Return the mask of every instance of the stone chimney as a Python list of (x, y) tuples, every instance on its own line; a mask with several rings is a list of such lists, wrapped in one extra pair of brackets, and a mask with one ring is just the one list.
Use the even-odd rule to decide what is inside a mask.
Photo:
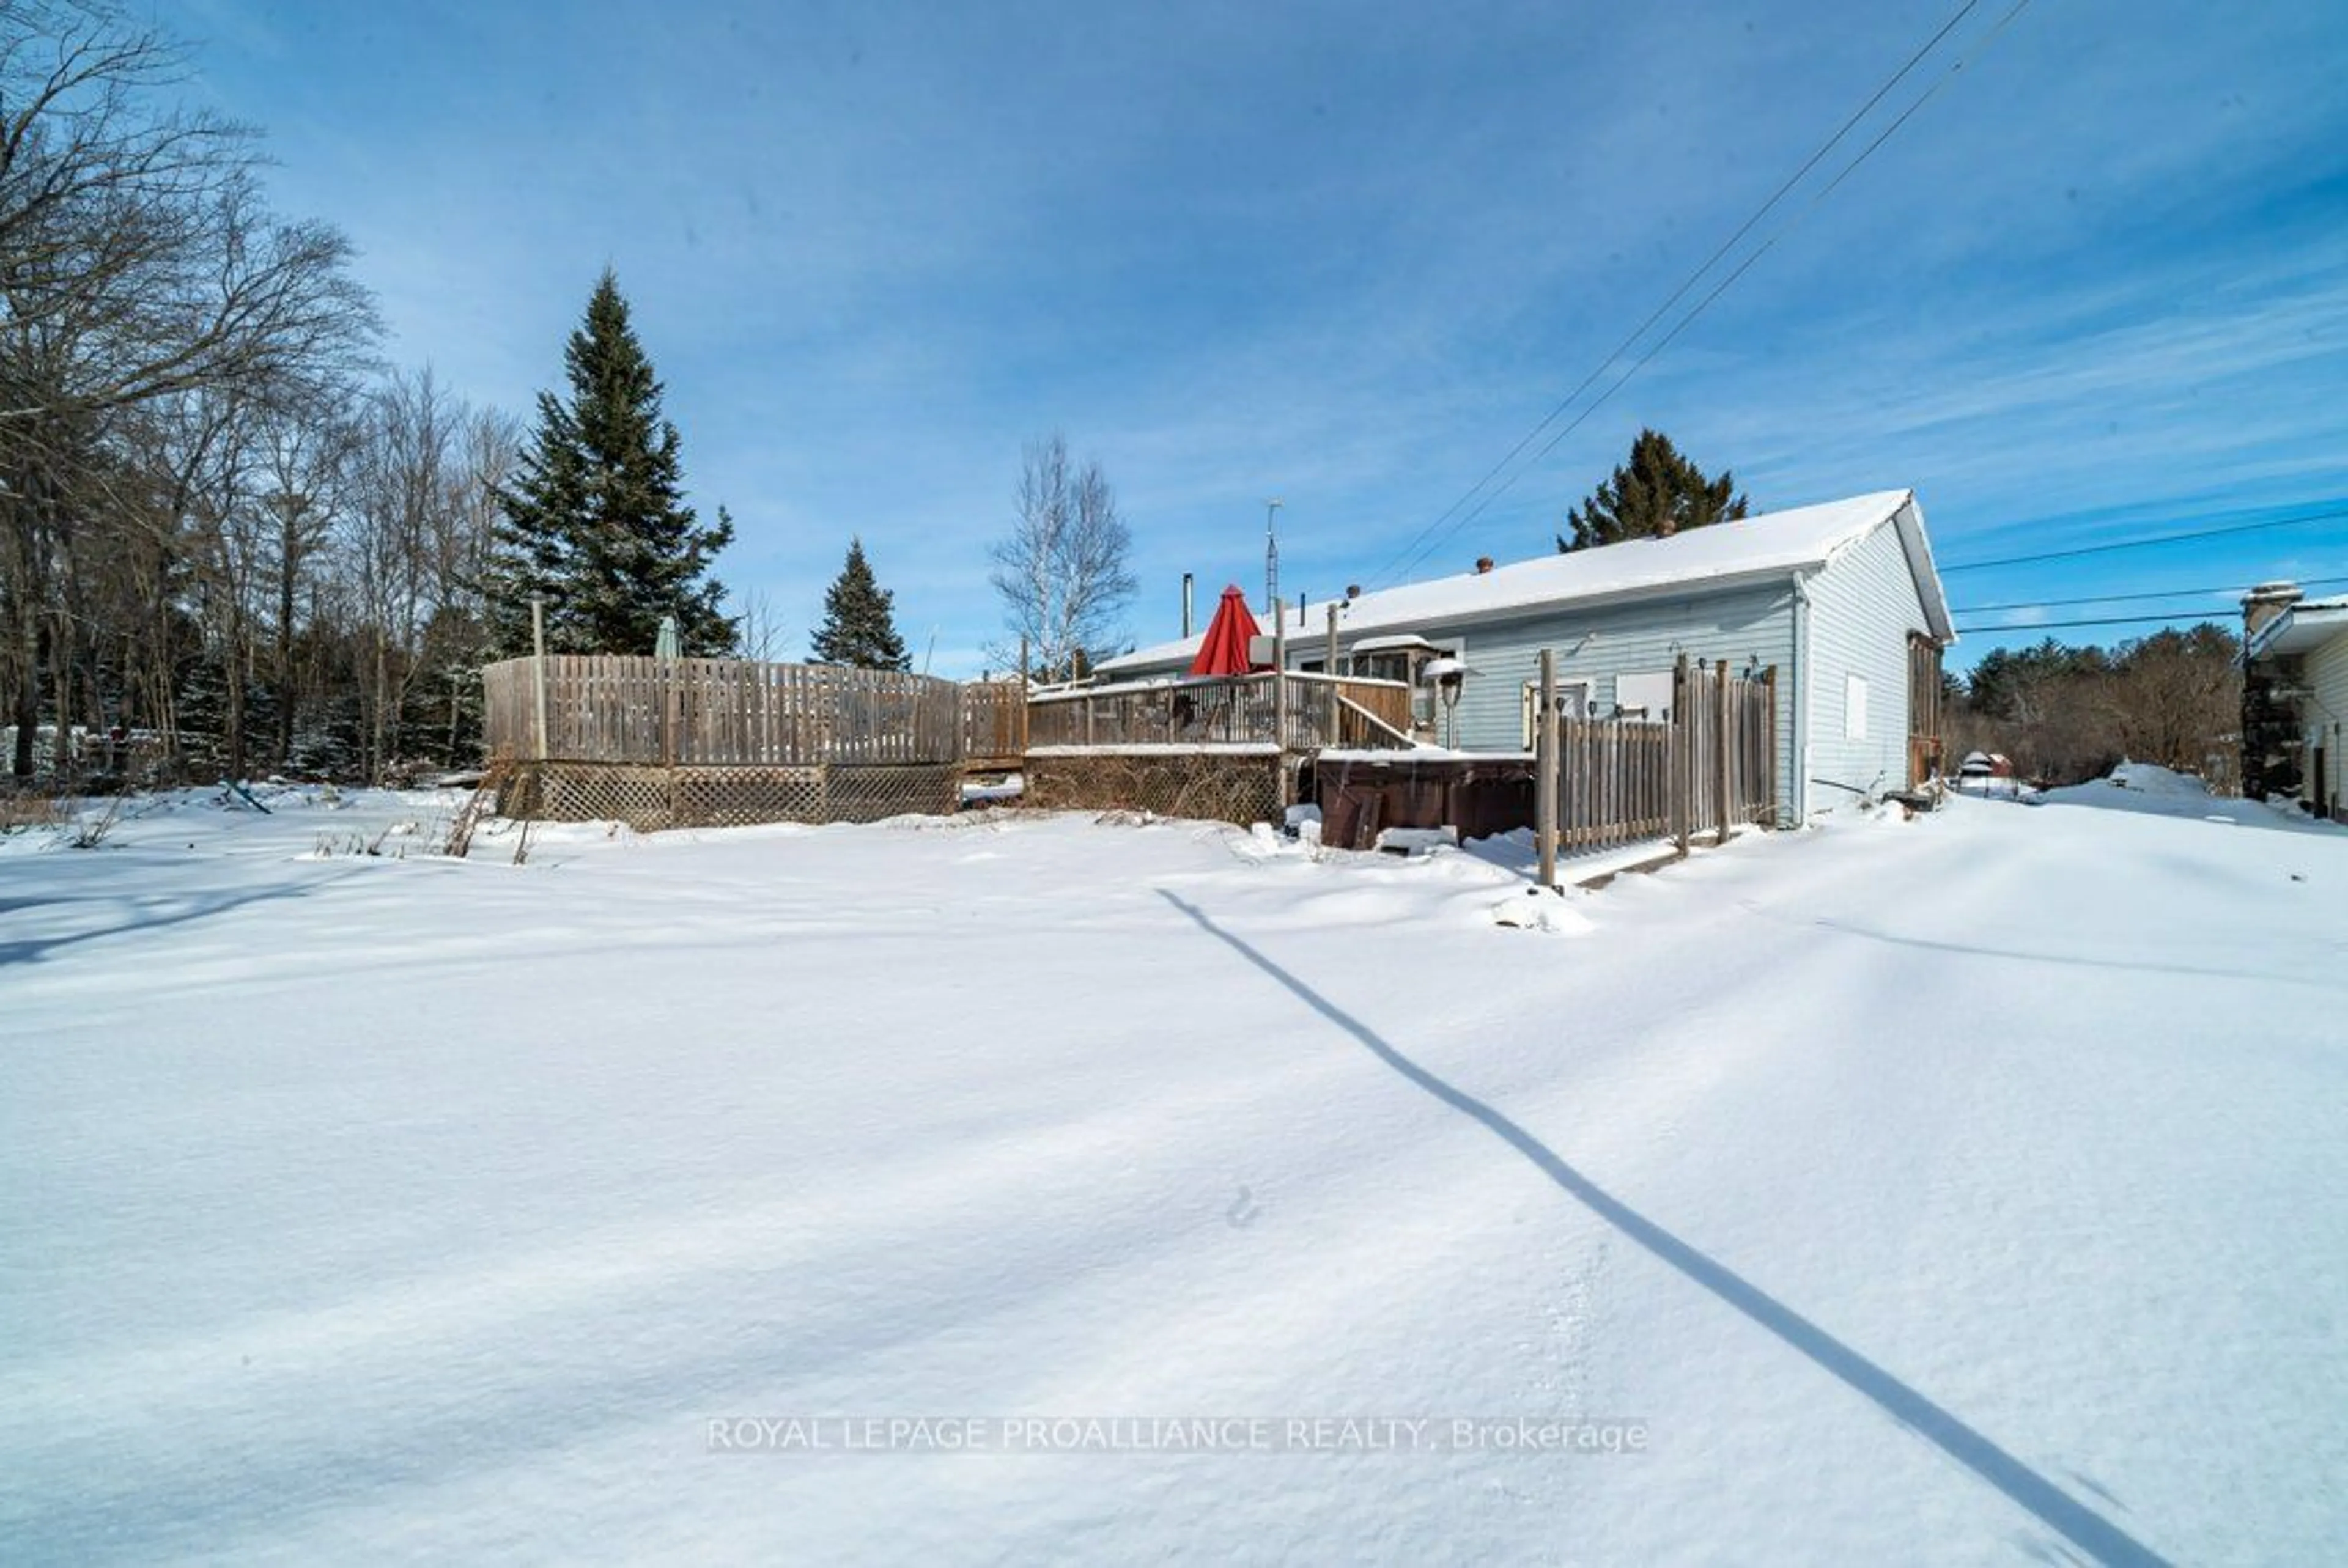
[(1488, 574), (1494, 569), (1494, 559), (1488, 556), (1482, 556), (1478, 559), (1475, 565), (1475, 570), (1478, 575)]
[[(2240, 782), (2245, 799), (2295, 796), (2302, 785), (2303, 747), (2299, 708), (2285, 693), (2288, 661), (2269, 658), (2244, 661), (2240, 726)], [(2271, 580), (2256, 586), (2241, 599), (2245, 644), (2304, 597), (2297, 583)]]
[(2245, 595), (2241, 601), (2246, 641), (2303, 598), (2303, 592), (2296, 583), (2286, 579), (2258, 584)]

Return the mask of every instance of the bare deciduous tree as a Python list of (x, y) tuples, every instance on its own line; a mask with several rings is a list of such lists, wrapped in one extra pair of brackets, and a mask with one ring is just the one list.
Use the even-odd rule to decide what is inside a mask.
[(1128, 566), (1130, 532), (1118, 512), (1113, 490), (1097, 460), (1076, 466), (1063, 436), (1056, 433), (1025, 446), (1015, 497), (1017, 519), (1011, 532), (994, 547), (990, 579), (1003, 602), (1010, 640), (990, 650), (990, 656), (1012, 665), (1025, 639), (1031, 671), (1046, 681), (1077, 678), (1109, 651), (1118, 615), (1138, 587)]
[(742, 658), (763, 662), (781, 660), (788, 643), (788, 634), (770, 595), (762, 589), (747, 589), (736, 595), (738, 652)]
[[(70, 732), (74, 671), (82, 661), (74, 601), (89, 580), (77, 533), (94, 514), (136, 508), (121, 447), (145, 409), (197, 398), (244, 411), (364, 353), (376, 327), (368, 300), (347, 272), (348, 243), (329, 226), (277, 221), (261, 202), (251, 133), (211, 117), (156, 106), (152, 95), (177, 79), (183, 64), (174, 45), (108, 0), (0, 0), (0, 603), (7, 613), (5, 671), (14, 689), (14, 774), (32, 772), (46, 649), (59, 737)], [(204, 517), (213, 567), (227, 563), (240, 518), (226, 510)], [(181, 449), (180, 457), (226, 461), (224, 449)], [(229, 582), (228, 592), (241, 619), (245, 583)], [(155, 514), (166, 521), (197, 515), (169, 504)]]

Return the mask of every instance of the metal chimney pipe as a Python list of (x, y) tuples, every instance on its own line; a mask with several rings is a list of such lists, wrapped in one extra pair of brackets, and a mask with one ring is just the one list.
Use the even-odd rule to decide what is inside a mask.
[(1194, 579), (1192, 572), (1182, 573), (1181, 587), (1181, 636), (1187, 640), (1193, 632), (1193, 594)]

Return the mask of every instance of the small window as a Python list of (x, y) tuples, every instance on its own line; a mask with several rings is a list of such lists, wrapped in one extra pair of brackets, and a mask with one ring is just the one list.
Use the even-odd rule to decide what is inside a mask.
[[(1580, 719), (1587, 717), (1590, 699), (1590, 682), (1584, 681), (1557, 682), (1554, 695), (1557, 711), (1560, 718)], [(1527, 682), (1523, 683), (1520, 702), (1521, 748), (1527, 751), (1534, 751), (1536, 744), (1536, 727), (1539, 705), (1539, 682)]]
[(1846, 692), (1844, 735), (1847, 740), (1864, 741), (1867, 737), (1868, 715), (1868, 683), (1863, 677), (1852, 674), (1846, 677)]
[(1619, 717), (1662, 721), (1671, 718), (1675, 673), (1671, 669), (1654, 671), (1621, 673), (1615, 677), (1615, 715)]

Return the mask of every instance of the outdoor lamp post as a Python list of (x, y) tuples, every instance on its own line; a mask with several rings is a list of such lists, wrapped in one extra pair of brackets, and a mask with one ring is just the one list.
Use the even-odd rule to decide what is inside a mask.
[(1421, 669), (1421, 679), (1433, 686), (1445, 712), (1445, 746), (1456, 746), (1456, 711), (1467, 677), (1479, 673), (1460, 659), (1447, 656), (1430, 660)]

